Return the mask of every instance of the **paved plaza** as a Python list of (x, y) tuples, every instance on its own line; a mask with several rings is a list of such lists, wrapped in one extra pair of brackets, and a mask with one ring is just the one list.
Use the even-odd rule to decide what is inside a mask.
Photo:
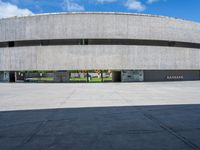
[(171, 150), (200, 150), (200, 81), (193, 81), (191, 82), (166, 82), (126, 83), (72, 84), (26, 84), (22, 83), (16, 84), (0, 83), (0, 150), (113, 150)]

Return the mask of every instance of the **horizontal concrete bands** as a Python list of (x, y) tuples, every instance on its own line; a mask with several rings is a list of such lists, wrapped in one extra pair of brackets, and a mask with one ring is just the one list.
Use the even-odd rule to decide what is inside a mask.
[(62, 13), (58, 14), (50, 14), (36, 15), (25, 17), (17, 17), (0, 19), (0, 71), (47, 70), (89, 70), (98, 69), (103, 70), (107, 69), (116, 70), (189, 70), (200, 70), (200, 23), (197, 23), (174, 18), (137, 14), (115, 13)]
[(82, 46), (84, 45), (74, 46), (47, 46), (25, 47), (3, 48), (0, 49), (0, 70), (4, 71), (9, 70), (9, 71), (13, 70), (17, 71), (24, 70), (89, 70), (98, 69), (102, 70), (106, 69), (117, 70), (133, 69), (138, 70), (200, 70), (200, 50), (198, 49), (167, 47), (141, 46), (101, 45), (103, 46), (92, 45)]
[(60, 14), (53, 14), (37, 15), (25, 17), (17, 17), (4, 19), (0, 19), (0, 42), (14, 41), (27, 40), (33, 40), (56, 39), (135, 39), (152, 40), (175, 41), (179, 42), (200, 43), (200, 23), (197, 23), (183, 20), (166, 17), (162, 17), (149, 15), (129, 14), (117, 13), (62, 13)]
[(192, 48), (196, 48), (200, 49), (200, 44), (196, 43), (181, 42), (171, 41), (152, 40), (131, 39), (49, 39), (47, 40), (32, 40), (18, 41), (0, 42), (0, 48), (7, 47), (15, 47), (34, 46), (43, 46), (68, 45), (133, 45), (152, 46), (160, 46), (173, 47)]

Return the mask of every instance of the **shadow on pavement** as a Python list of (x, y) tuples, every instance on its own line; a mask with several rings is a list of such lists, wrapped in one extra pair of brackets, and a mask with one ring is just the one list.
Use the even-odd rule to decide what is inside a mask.
[(124, 149), (125, 150), (133, 149), (138, 150), (171, 150), (175, 149), (179, 150), (200, 149), (200, 104), (195, 105), (148, 106), (117, 107), (77, 108), (48, 109), (40, 110), (32, 110), (0, 112), (0, 149), (3, 150), (66, 150), (111, 150), (111, 149), (118, 150)]

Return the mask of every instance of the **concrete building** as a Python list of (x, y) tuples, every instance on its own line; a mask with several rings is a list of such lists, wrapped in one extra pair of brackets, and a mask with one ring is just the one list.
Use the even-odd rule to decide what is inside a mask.
[(63, 81), (63, 75), (69, 77), (68, 73), (62, 73), (72, 70), (112, 70), (113, 77), (113, 81), (144, 81), (199, 80), (200, 78), (200, 23), (167, 17), (140, 14), (118, 13), (60, 13), (58, 14), (48, 14), (36, 15), (25, 17), (17, 17), (0, 19), (0, 80), (13, 81), (15, 77), (14, 72), (19, 71), (44, 70), (58, 71), (55, 75), (56, 81)]

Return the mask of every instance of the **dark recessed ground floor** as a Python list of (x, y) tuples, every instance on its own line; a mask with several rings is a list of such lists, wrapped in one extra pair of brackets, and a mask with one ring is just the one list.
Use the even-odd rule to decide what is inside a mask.
[(129, 82), (162, 81), (183, 81), (196, 80), (200, 80), (200, 70), (75, 70), (71, 71), (67, 70), (64, 70), (60, 71), (1, 71), (0, 74), (0, 82), (29, 82), (50, 83), (69, 83), (67, 82), (75, 83), (79, 83), (79, 82), (83, 83), (114, 82)]

